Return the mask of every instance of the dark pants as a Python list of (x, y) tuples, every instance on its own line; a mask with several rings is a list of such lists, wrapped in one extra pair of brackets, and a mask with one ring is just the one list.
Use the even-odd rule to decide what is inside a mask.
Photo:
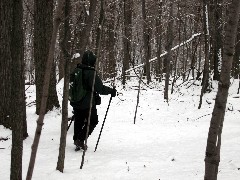
[[(80, 141), (84, 141), (86, 136), (88, 121), (89, 113), (89, 109), (83, 109), (85, 110), (78, 109), (74, 109), (74, 114), (75, 118), (74, 125), (74, 133), (73, 140), (75, 140), (79, 139)], [(91, 111), (90, 123), (89, 127), (89, 131), (88, 135), (92, 135), (91, 134), (98, 123), (98, 118), (97, 111), (96, 107), (93, 107)]]

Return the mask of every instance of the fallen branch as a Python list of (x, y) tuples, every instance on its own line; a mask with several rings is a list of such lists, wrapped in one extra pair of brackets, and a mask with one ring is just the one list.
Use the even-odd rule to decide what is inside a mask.
[(7, 141), (9, 138), (0, 137), (0, 141)]
[(209, 113), (209, 114), (204, 115), (194, 120), (195, 121), (201, 118), (212, 114), (213, 113)]
[[(181, 43), (178, 45), (172, 48), (171, 51), (175, 50), (186, 44), (190, 42), (195, 38), (201, 35), (201, 33), (197, 33), (197, 34), (192, 35), (192, 37), (186, 41)], [(143, 63), (139, 65), (129, 69), (125, 71), (126, 73), (138, 68), (139, 68), (145, 65), (145, 63)], [(154, 59), (153, 57), (150, 61), (149, 59), (149, 62), (153, 62), (158, 59), (157, 58), (156, 56)], [(168, 54), (168, 52), (165, 52), (161, 54), (160, 57), (160, 58)]]
[(36, 105), (36, 101), (33, 101), (27, 104), (26, 105), (26, 106), (31, 107), (31, 106)]
[[(192, 37), (188, 39), (189, 40), (183, 42), (176, 46), (171, 49), (171, 51), (175, 50), (181, 47), (186, 44), (187, 44), (193, 40), (195, 38), (201, 35), (201, 33), (197, 33), (193, 35), (192, 36)], [(144, 66), (146, 64), (144, 63), (141, 64), (136, 66), (125, 71), (125, 73), (126, 73), (139, 68)], [(150, 58), (149, 63), (150, 63), (155, 61), (159, 58), (155, 57), (151, 59)], [(167, 52), (165, 52), (161, 54), (160, 57), (160, 58), (163, 57), (169, 53)], [(117, 79), (122, 77), (122, 74), (118, 76), (115, 78)], [(106, 83), (112, 81), (110, 78), (109, 80), (103, 82)]]

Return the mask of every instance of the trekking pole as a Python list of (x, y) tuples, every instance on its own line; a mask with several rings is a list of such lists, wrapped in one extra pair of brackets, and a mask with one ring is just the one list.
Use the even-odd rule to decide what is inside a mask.
[(94, 152), (96, 152), (97, 148), (100, 138), (102, 132), (105, 122), (108, 112), (112, 99), (112, 97), (111, 95), (109, 102), (106, 113), (105, 114), (104, 120), (102, 126), (98, 137), (97, 144), (96, 144)]

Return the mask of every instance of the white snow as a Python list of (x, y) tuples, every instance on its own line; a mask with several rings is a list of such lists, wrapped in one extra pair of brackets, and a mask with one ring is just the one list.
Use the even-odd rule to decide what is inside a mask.
[[(217, 89), (216, 81), (213, 84), (214, 88), (212, 92), (204, 95), (202, 108), (198, 109), (199, 98), (201, 86), (194, 85), (190, 86), (191, 80), (187, 83), (182, 84), (173, 94), (169, 94), (169, 103), (165, 102), (163, 98), (163, 84), (152, 83), (153, 90), (143, 85), (140, 94), (139, 108), (137, 115), (136, 124), (133, 123), (137, 99), (137, 80), (133, 82), (128, 82), (126, 90), (121, 89), (120, 83), (116, 89), (123, 94), (113, 98), (98, 147), (96, 153), (94, 150), (107, 107), (110, 96), (102, 96), (102, 104), (98, 106), (99, 122), (93, 133), (88, 140), (88, 149), (86, 153), (83, 169), (80, 169), (82, 155), (82, 151), (75, 152), (72, 138), (73, 134), (73, 123), (68, 132), (67, 138), (65, 164), (65, 168), (63, 173), (56, 170), (59, 147), (61, 119), (61, 110), (56, 109), (46, 114), (33, 174), (33, 180), (80, 180), (160, 180), (202, 180), (204, 176), (204, 161), (207, 138), (210, 121)], [(240, 111), (239, 94), (237, 94), (238, 83), (235, 79), (232, 83), (230, 90), (224, 124), (222, 138), (221, 159), (218, 176), (218, 180), (240, 180)], [(9, 138), (7, 141), (0, 141), (0, 150), (0, 180), (10, 180), (11, 139), (11, 131), (0, 126), (0, 137)], [(31, 152), (31, 147), (35, 133), (37, 116), (35, 113), (35, 106), (27, 107), (27, 117), (29, 137), (24, 141), (23, 158), (23, 180), (26, 176)], [(31, 86), (26, 93), (28, 104), (35, 100), (35, 87)], [(62, 99), (63, 80), (58, 85), (58, 89), (60, 104)], [(72, 115), (72, 108), (69, 106), (69, 116)], [(183, 83), (178, 80), (178, 84)]]

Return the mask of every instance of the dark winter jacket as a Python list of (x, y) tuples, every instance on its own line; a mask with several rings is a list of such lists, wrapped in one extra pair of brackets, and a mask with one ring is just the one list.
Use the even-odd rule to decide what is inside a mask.
[[(83, 85), (84, 87), (87, 91), (86, 95), (82, 100), (78, 102), (72, 103), (70, 104), (76, 109), (85, 109), (90, 108), (90, 103), (92, 86), (93, 82), (95, 69), (92, 67), (88, 66), (84, 64), (78, 64), (77, 68), (82, 68), (83, 70)], [(95, 100), (95, 94), (97, 93), (103, 95), (107, 95), (112, 93), (113, 89), (104, 85), (103, 84), (97, 73), (96, 71), (96, 73), (94, 89), (92, 107), (93, 107), (96, 105)]]

